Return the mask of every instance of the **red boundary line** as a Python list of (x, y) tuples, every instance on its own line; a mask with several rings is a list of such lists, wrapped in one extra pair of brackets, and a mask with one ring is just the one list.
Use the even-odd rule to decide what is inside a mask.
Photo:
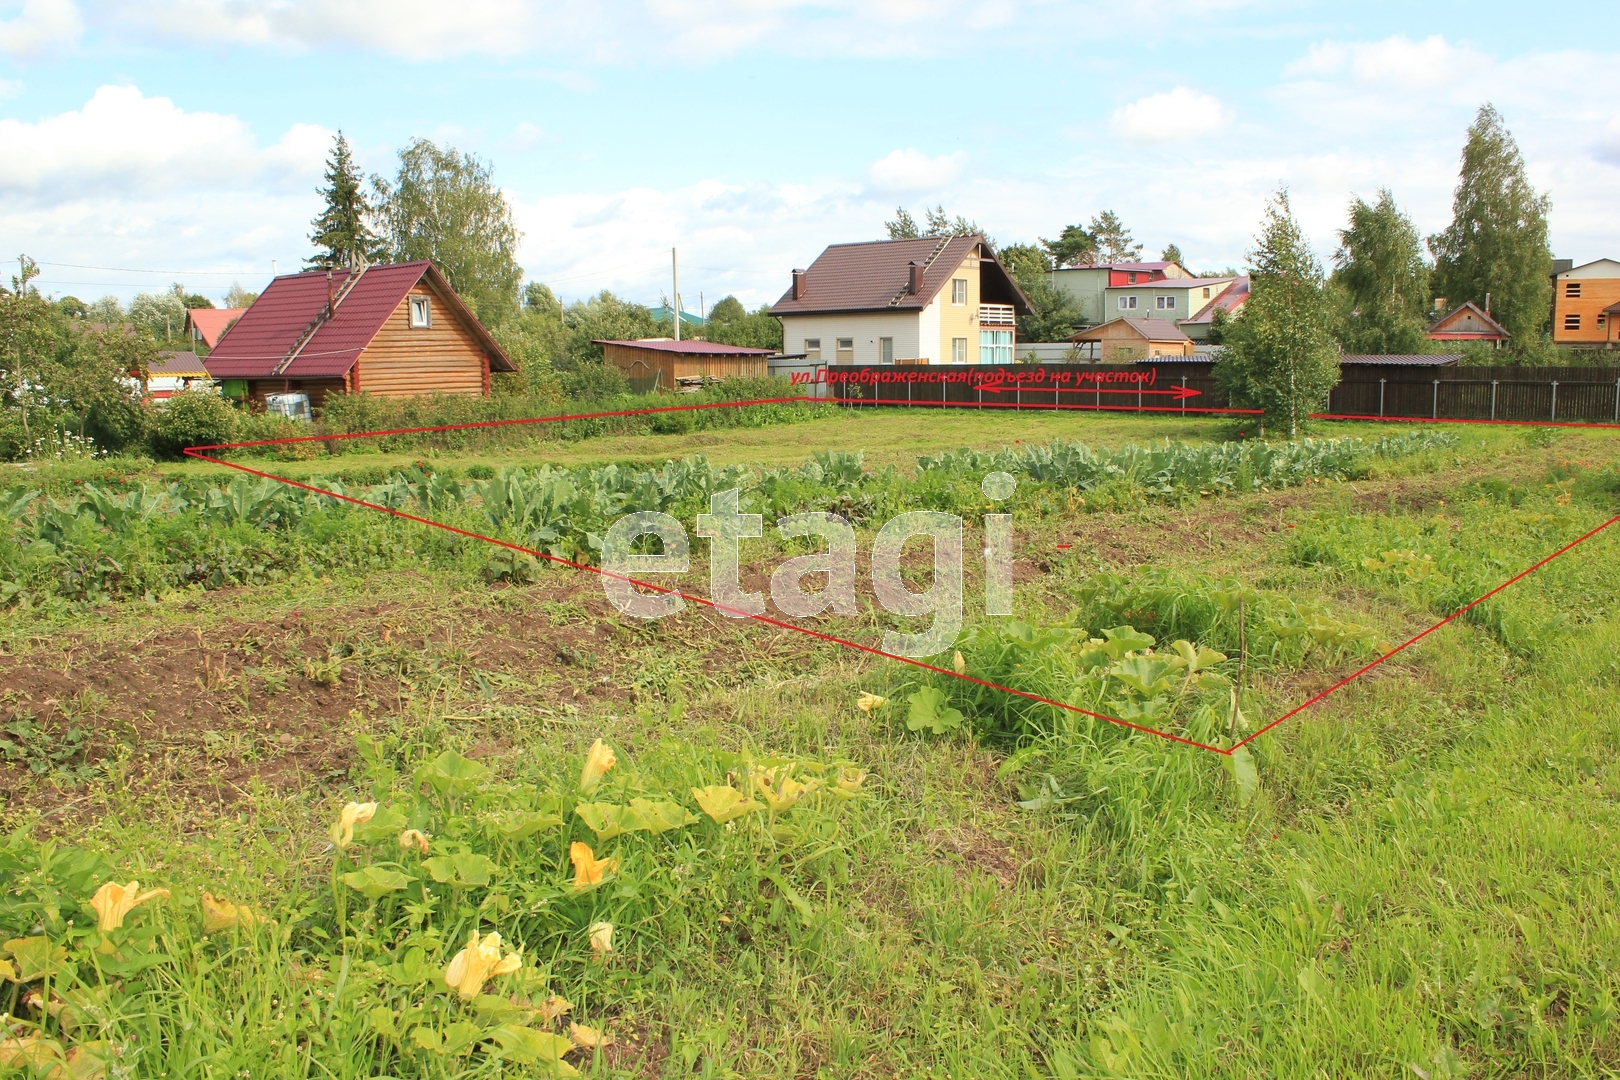
[[(957, 672), (784, 621), (735, 609), (706, 598), (614, 573), (526, 547), (242, 465), (208, 456), (205, 452), (299, 443), (498, 427), (516, 425), (738, 407), (757, 404), (837, 402), (833, 399), (792, 397), (517, 419), (380, 431), (294, 437), (251, 442), (218, 444), (184, 448), (183, 455), (303, 490), (572, 568), (619, 580), (660, 594), (673, 595), (734, 617), (745, 618), (970, 683), (1192, 747), (1227, 756), (1428, 636), (1548, 563), (1620, 521), (1620, 514), (1603, 523), (1436, 623), (1226, 749)], [(979, 403), (929, 402), (938, 405), (964, 408), (983, 408)], [(1093, 406), (1027, 405), (1023, 408), (1097, 408)], [(1013, 403), (985, 403), (991, 407), (1018, 407)], [(1565, 426), (1611, 426), (1615, 425), (1560, 425)]]

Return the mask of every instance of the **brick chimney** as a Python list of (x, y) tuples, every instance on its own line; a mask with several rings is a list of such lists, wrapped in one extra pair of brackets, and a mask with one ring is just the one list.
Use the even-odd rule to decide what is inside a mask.
[(909, 274), (907, 292), (912, 295), (919, 295), (923, 287), (924, 267), (918, 261), (911, 261), (908, 266)]
[(792, 274), (792, 299), (796, 300), (804, 298), (807, 293), (807, 272), (802, 269), (793, 269)]

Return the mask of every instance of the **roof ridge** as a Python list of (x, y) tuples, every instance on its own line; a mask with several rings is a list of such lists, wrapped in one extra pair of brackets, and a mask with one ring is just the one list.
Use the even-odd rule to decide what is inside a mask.
[[(334, 295), (331, 303), (317, 314), (283, 359), (271, 372), (272, 377), (284, 374), (326, 323), (335, 317), (337, 308), (363, 276), (369, 265), (362, 261), (358, 270), (350, 268), (342, 285)], [(328, 276), (332, 273), (329, 267)]]

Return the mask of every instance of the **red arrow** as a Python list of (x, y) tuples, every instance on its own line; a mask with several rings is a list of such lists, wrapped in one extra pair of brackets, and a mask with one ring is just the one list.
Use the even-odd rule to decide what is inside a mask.
[(1026, 389), (1038, 392), (1049, 391), (1091, 394), (1108, 393), (1169, 396), (1174, 400), (1181, 400), (1194, 396), (1201, 396), (1201, 391), (1188, 387), (1176, 387), (1172, 389), (1149, 389), (1094, 387), (1070, 387), (1007, 385), (990, 386), (986, 385), (979, 388), (984, 392), (999, 393), (1009, 389), (1016, 391)]

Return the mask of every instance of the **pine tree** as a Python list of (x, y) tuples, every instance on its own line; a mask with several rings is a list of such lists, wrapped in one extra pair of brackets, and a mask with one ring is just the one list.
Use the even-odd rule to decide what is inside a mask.
[(1284, 425), (1293, 439), (1311, 411), (1322, 404), (1339, 377), (1338, 350), (1332, 337), (1321, 269), (1292, 213), (1286, 190), (1279, 190), (1268, 204), (1255, 251), (1251, 251), (1251, 294), (1241, 318), (1228, 324), (1224, 332), (1225, 354), (1214, 372), (1239, 406), (1263, 409), (1266, 421)]
[(1426, 330), (1430, 270), (1424, 257), (1422, 240), (1409, 218), (1399, 210), (1389, 189), (1381, 189), (1375, 205), (1356, 197), (1350, 204), (1348, 227), (1340, 231), (1332, 285), (1342, 298), (1340, 341), (1346, 352), (1374, 354), (1408, 354), (1422, 352), (1427, 345)]
[(1129, 262), (1139, 260), (1143, 251), (1143, 245), (1135, 241), (1129, 230), (1125, 228), (1117, 214), (1111, 210), (1103, 212), (1092, 219), (1090, 231), (1097, 245), (1100, 261), (1107, 263)]
[(1177, 244), (1169, 243), (1163, 250), (1160, 257), (1161, 261), (1173, 263), (1179, 266), (1185, 267), (1182, 253)]
[(1468, 132), (1454, 203), (1454, 221), (1445, 231), (1428, 239), (1436, 261), (1434, 281), (1438, 295), (1446, 297), (1452, 307), (1470, 300), (1484, 308), (1489, 293), (1491, 315), (1514, 335), (1514, 345), (1521, 349), (1532, 348), (1550, 316), (1551, 292), (1547, 216), (1550, 200), (1530, 185), (1521, 152), (1498, 112), (1488, 103), (1482, 106)]
[(306, 267), (312, 269), (353, 267), (380, 257), (378, 240), (368, 228), (367, 219), (371, 211), (362, 187), (362, 178), (355, 166), (348, 141), (339, 131), (324, 175), (327, 185), (321, 192), (326, 204), (325, 209), (312, 222), (311, 242), (322, 251), (307, 261)]

